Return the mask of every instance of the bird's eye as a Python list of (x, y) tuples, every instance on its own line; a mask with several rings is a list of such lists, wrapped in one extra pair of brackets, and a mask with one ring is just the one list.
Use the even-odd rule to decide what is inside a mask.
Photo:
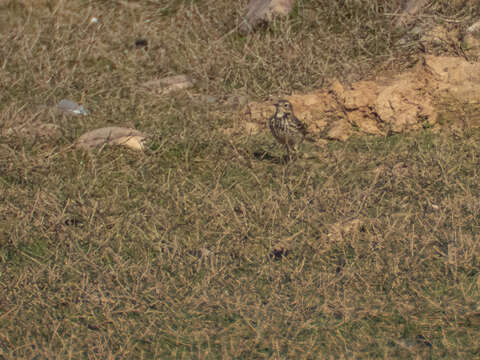
[(288, 108), (288, 103), (284, 103), (283, 106), (287, 108)]

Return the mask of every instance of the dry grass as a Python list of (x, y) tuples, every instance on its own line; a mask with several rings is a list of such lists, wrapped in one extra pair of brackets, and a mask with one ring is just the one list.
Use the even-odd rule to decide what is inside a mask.
[[(221, 99), (233, 93), (247, 93), (255, 99), (315, 88), (335, 77), (347, 81), (370, 76), (378, 63), (401, 64), (402, 50), (394, 46), (402, 32), (391, 28), (389, 15), (397, 9), (392, 1), (299, 1), (292, 16), (246, 38), (228, 34), (246, 1), (141, 1), (136, 9), (115, 1), (0, 1), (0, 82), (0, 125), (3, 130), (13, 126), (55, 122), (65, 130), (61, 139), (1, 136), (0, 150), (0, 359), (227, 358), (245, 359), (386, 358), (479, 358), (479, 316), (480, 208), (478, 175), (480, 132), (472, 131), (459, 138), (425, 132), (384, 138), (358, 137), (343, 143), (331, 143), (319, 153), (307, 145), (304, 151), (315, 155), (286, 166), (254, 156), (259, 151), (282, 154), (269, 134), (227, 138), (218, 130), (236, 120), (217, 103), (205, 104), (198, 95), (209, 95)], [(116, 147), (88, 153), (67, 147), (80, 133), (106, 125), (131, 125), (154, 136), (145, 155)], [(189, 92), (160, 97), (141, 87), (145, 80), (184, 72), (197, 80), (197, 87)], [(445, 0), (430, 6), (427, 20), (443, 21), (457, 15), (465, 23), (480, 11), (472, 1), (462, 8)], [(43, 109), (66, 97), (83, 103), (92, 114), (87, 117), (61, 117)], [(149, 39), (149, 50), (134, 48), (136, 37)], [(92, 16), (100, 18), (99, 24), (89, 24)]]

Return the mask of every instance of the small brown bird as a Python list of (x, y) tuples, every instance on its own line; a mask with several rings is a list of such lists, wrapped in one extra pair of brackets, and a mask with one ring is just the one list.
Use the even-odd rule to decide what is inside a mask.
[(297, 118), (294, 113), (292, 104), (286, 100), (280, 100), (275, 104), (276, 112), (269, 120), (269, 124), (272, 134), (279, 143), (285, 146), (287, 153), (287, 158), (290, 159), (292, 149), (294, 154), (296, 154), (298, 147), (304, 140), (307, 133), (306, 125)]

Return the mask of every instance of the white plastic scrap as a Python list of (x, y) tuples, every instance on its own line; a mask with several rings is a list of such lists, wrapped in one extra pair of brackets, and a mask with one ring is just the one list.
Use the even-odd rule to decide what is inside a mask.
[(66, 99), (62, 99), (57, 106), (58, 109), (65, 112), (71, 113), (75, 115), (81, 115), (85, 116), (88, 115), (88, 111), (82, 106), (73, 101)]

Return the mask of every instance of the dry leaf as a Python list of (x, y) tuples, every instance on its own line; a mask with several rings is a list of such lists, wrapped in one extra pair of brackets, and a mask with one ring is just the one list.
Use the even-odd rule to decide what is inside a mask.
[(160, 79), (154, 79), (147, 82), (142, 85), (157, 92), (161, 94), (167, 94), (173, 91), (181, 90), (189, 88), (193, 86), (193, 82), (188, 76), (184, 75), (174, 75), (176, 76), (171, 76)]
[(328, 236), (336, 240), (342, 240), (346, 234), (351, 234), (360, 230), (364, 225), (364, 221), (360, 219), (350, 219), (352, 220), (343, 221), (328, 225), (329, 231)]
[(294, 0), (252, 0), (248, 6), (245, 17), (239, 28), (239, 32), (244, 35), (248, 34), (261, 24), (261, 23), (270, 21), (273, 17), (275, 15), (285, 16), (289, 14), (293, 7)]
[(92, 148), (105, 145), (123, 145), (135, 150), (144, 150), (143, 142), (147, 136), (139, 131), (134, 129), (119, 127), (106, 127), (104, 128), (100, 128), (86, 133), (79, 137), (76, 144), (77, 148), (89, 149)]
[(112, 141), (114, 144), (126, 146), (131, 148), (135, 150), (140, 150), (140, 151), (144, 149), (144, 147), (143, 143), (144, 137), (140, 136), (136, 135), (138, 136), (124, 136)]

